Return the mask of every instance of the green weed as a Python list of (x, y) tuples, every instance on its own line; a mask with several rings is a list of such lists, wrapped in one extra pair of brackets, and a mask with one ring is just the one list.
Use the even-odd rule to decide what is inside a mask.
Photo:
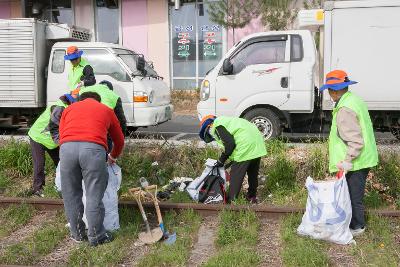
[(3, 264), (26, 265), (30, 265), (34, 264), (39, 260), (41, 256), (47, 255), (49, 253), (64, 239), (67, 234), (67, 228), (64, 227), (65, 219), (63, 215), (59, 214), (54, 221), (48, 223), (38, 230), (34, 232), (32, 236), (19, 243), (10, 246), (6, 248), (0, 257), (0, 262)]
[(220, 226), (218, 230), (217, 235), (216, 243), (218, 247), (222, 247), (228, 245), (241, 243), (242, 245), (251, 246), (255, 245), (257, 242), (259, 223), (257, 216), (254, 212), (244, 210), (239, 212), (223, 210), (220, 214)]
[(30, 145), (26, 143), (13, 140), (5, 143), (0, 150), (0, 170), (4, 171), (5, 170), (10, 170), (9, 174), (10, 172), (15, 177), (28, 176), (32, 174), (33, 167), (32, 166), (32, 162), (30, 149)]
[(232, 266), (239, 267), (258, 266), (261, 260), (261, 258), (254, 249), (250, 248), (234, 246), (232, 249), (228, 246), (222, 249), (217, 255), (213, 257), (206, 263), (201, 266), (206, 267), (211, 267)]
[(192, 203), (194, 202), (186, 191), (180, 192), (181, 191), (176, 191), (176, 192), (172, 194), (170, 199), (169, 201), (176, 203)]
[(0, 211), (0, 237), (6, 236), (13, 231), (20, 227), (24, 225), (33, 217), (35, 209), (30, 205), (24, 204), (19, 205), (13, 205), (5, 209)]
[(364, 196), (364, 203), (366, 207), (373, 208), (378, 208), (384, 206), (385, 203), (378, 191), (369, 191), (371, 192), (367, 192)]
[(124, 207), (119, 209), (120, 221), (121, 229), (114, 233), (115, 241), (95, 247), (91, 247), (86, 243), (81, 245), (71, 253), (68, 259), (68, 266), (113, 266), (122, 261), (129, 251), (131, 245), (137, 237), (139, 230), (140, 221), (141, 219), (138, 211)]
[(360, 266), (397, 266), (400, 261), (400, 250), (398, 244), (398, 237), (400, 233), (399, 226), (399, 221), (376, 216), (369, 216), (367, 220), (367, 228), (364, 234), (355, 238), (358, 245), (352, 248), (353, 253), (356, 257)]
[(278, 155), (272, 162), (269, 166), (266, 167), (266, 173), (267, 177), (265, 185), (268, 192), (273, 192), (280, 189), (290, 190), (294, 188), (296, 184), (296, 171), (294, 163), (284, 155)]
[(326, 178), (329, 174), (328, 154), (326, 145), (324, 146), (319, 146), (319, 145), (312, 148), (311, 147), (310, 153), (308, 157), (307, 162), (309, 174), (313, 179), (317, 180), (321, 180)]
[(171, 232), (176, 231), (177, 239), (175, 243), (171, 245), (167, 245), (163, 243), (158, 243), (154, 246), (153, 250), (140, 261), (138, 266), (146, 267), (157, 266), (185, 266), (186, 263), (190, 255), (190, 249), (193, 243), (193, 234), (197, 233), (201, 219), (198, 214), (191, 210), (185, 210), (178, 214), (174, 212), (170, 212), (166, 214), (165, 219), (166, 229)]
[(313, 240), (309, 238), (299, 236), (296, 231), (298, 226), (301, 221), (301, 215), (289, 215), (284, 218), (281, 229), (281, 235), (283, 248), (282, 251), (282, 259), (285, 266), (329, 266), (329, 260), (327, 254), (327, 249), (328, 243), (321, 241)]
[(396, 199), (400, 197), (399, 188), (400, 190), (400, 156), (394, 152), (383, 154), (380, 155), (380, 164), (376, 167), (374, 169), (375, 178), (386, 187), (385, 193), (386, 193)]
[(286, 143), (279, 139), (270, 139), (272, 140), (267, 140), (265, 143), (267, 151), (267, 156), (276, 155), (284, 154), (287, 150), (287, 148)]

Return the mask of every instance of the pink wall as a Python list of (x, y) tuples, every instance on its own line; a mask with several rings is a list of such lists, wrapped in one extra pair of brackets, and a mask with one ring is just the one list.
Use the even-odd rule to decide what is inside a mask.
[(0, 19), (7, 19), (11, 17), (11, 7), (9, 2), (0, 2)]
[(75, 25), (92, 30), (92, 38), (94, 41), (94, 12), (92, 0), (78, 0), (80, 1), (75, 1)]
[(148, 30), (147, 0), (122, 0), (122, 24), (123, 46), (131, 49), (138, 53), (143, 53), (147, 58), (148, 52), (148, 36), (147, 38)]
[[(264, 27), (261, 22), (261, 18), (256, 18), (258, 19), (253, 19), (250, 23), (243, 28), (241, 29), (235, 29), (235, 43), (236, 43), (241, 39), (246, 36), (253, 33), (265, 31)], [(233, 42), (233, 33), (231, 29), (230, 29), (228, 33), (228, 49), (229, 49), (234, 45)]]

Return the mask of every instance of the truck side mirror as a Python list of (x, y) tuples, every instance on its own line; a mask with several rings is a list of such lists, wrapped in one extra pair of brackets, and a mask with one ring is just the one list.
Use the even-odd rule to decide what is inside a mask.
[(137, 59), (136, 69), (142, 73), (144, 72), (145, 68), (145, 60), (143, 56), (138, 56)]
[(223, 74), (225, 75), (229, 75), (233, 73), (233, 64), (231, 63), (229, 58), (226, 58), (223, 62)]

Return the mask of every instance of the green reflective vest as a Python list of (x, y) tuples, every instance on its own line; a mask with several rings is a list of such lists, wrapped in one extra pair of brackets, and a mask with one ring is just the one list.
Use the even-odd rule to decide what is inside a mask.
[(250, 160), (264, 156), (267, 154), (264, 139), (262, 135), (256, 126), (252, 123), (246, 120), (241, 118), (231, 117), (226, 117), (222, 116), (216, 118), (210, 130), (210, 133), (221, 147), (223, 147), (223, 143), (218, 137), (215, 131), (218, 126), (223, 126), (234, 138), (236, 146), (233, 152), (230, 157), (231, 161), (240, 162)]
[(81, 81), (81, 78), (83, 74), (83, 70), (85, 66), (89, 65), (89, 64), (85, 59), (81, 57), (81, 61), (80, 62), (76, 67), (72, 66), (68, 74), (68, 87), (71, 91), (72, 90), (76, 89), (76, 85)]
[(28, 134), (32, 140), (45, 146), (46, 148), (51, 149), (58, 147), (58, 144), (55, 143), (52, 138), (49, 129), (48, 131), (48, 126), (50, 121), (51, 115), (51, 107), (54, 106), (58, 106), (66, 108), (68, 105), (63, 102), (64, 101), (58, 100), (54, 105), (50, 106), (49, 105), (46, 109), (39, 117), (32, 126), (29, 131)]
[(95, 85), (86, 87), (80, 90), (79, 94), (81, 95), (82, 94), (86, 92), (94, 92), (100, 95), (101, 99), (101, 103), (102, 103), (112, 109), (114, 109), (118, 100), (119, 96), (111, 90), (106, 85), (102, 84), (97, 84)]
[(345, 159), (347, 151), (347, 146), (339, 136), (336, 121), (337, 113), (341, 107), (346, 107), (357, 113), (357, 117), (361, 127), (364, 145), (359, 156), (352, 161), (353, 167), (351, 171), (354, 171), (366, 168), (375, 167), (378, 163), (378, 155), (372, 123), (368, 111), (367, 105), (358, 97), (350, 92), (346, 92), (340, 99), (337, 105), (333, 110), (333, 115), (331, 128), (329, 138), (329, 171), (333, 173), (338, 171), (336, 164)]

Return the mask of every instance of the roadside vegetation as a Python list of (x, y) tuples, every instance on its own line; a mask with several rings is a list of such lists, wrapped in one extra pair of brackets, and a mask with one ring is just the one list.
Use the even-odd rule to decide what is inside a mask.
[(66, 237), (68, 229), (64, 226), (66, 221), (64, 215), (60, 212), (55, 219), (47, 222), (46, 224), (36, 231), (30, 236), (21, 242), (6, 247), (0, 256), (0, 264), (21, 265), (31, 265), (37, 263), (41, 257), (48, 254), (55, 249), (56, 246)]
[(33, 216), (35, 212), (34, 208), (32, 206), (25, 204), (20, 205), (12, 205), (5, 209), (0, 209), (0, 238), (9, 235), (13, 231), (22, 226), (28, 223)]
[(220, 222), (217, 234), (216, 242), (217, 252), (203, 266), (209, 267), (226, 266), (237, 266), (239, 267), (256, 266), (260, 263), (261, 259), (260, 255), (257, 254), (255, 246), (256, 247), (258, 240), (258, 232), (260, 225), (260, 223), (255, 213), (251, 211), (245, 210), (238, 212), (224, 210), (220, 214)]
[(185, 266), (190, 256), (190, 252), (193, 245), (195, 236), (196, 236), (201, 222), (201, 218), (197, 213), (192, 210), (185, 210), (178, 214), (173, 211), (167, 213), (164, 217), (164, 223), (169, 233), (176, 232), (177, 238), (176, 243), (169, 245), (160, 242), (153, 245), (151, 252), (141, 259), (137, 266), (144, 267), (171, 266)]
[[(277, 205), (305, 206), (308, 193), (304, 187), (305, 179), (310, 176), (317, 180), (321, 180), (329, 176), (328, 169), (328, 152), (326, 143), (317, 143), (313, 146), (308, 148), (290, 146), (283, 140), (274, 140), (266, 142), (268, 156), (262, 159), (260, 173), (259, 200), (263, 203)], [(123, 172), (123, 178), (121, 188), (119, 192), (121, 199), (129, 199), (128, 188), (140, 186), (139, 179), (144, 176), (151, 184), (158, 184), (160, 188), (168, 184), (170, 180), (176, 177), (188, 177), (195, 178), (202, 173), (206, 158), (219, 158), (220, 148), (209, 146), (199, 148), (195, 143), (183, 146), (175, 146), (166, 141), (158, 144), (130, 144), (126, 146), (122, 157), (119, 161)], [(32, 183), (32, 164), (29, 144), (13, 140), (0, 144), (0, 194), (7, 196), (25, 196)], [(400, 157), (397, 153), (386, 150), (380, 152), (380, 165), (372, 169), (367, 180), (367, 192), (365, 197), (366, 207), (379, 208), (395, 208), (400, 206)], [(51, 198), (60, 198), (59, 194), (54, 188), (55, 167), (49, 158), (46, 158), (46, 185), (44, 189), (45, 196)], [(186, 192), (175, 192), (169, 201), (176, 202), (192, 202)]]

